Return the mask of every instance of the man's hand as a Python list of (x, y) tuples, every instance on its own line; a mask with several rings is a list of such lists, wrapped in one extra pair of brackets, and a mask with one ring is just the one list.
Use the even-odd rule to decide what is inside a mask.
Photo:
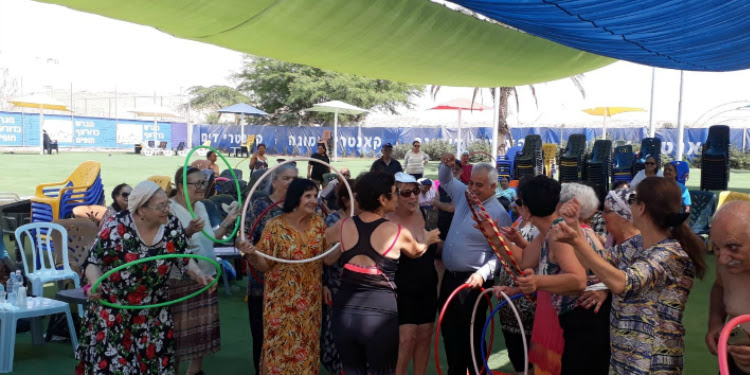
[(484, 283), (484, 279), (479, 273), (475, 272), (469, 278), (466, 283), (469, 284), (469, 288), (475, 289), (480, 288)]
[(723, 327), (719, 326), (717, 327), (709, 328), (709, 329), (705, 337), (705, 341), (709, 351), (711, 353), (714, 355), (718, 355), (718, 342), (721, 331)]
[(445, 153), (441, 158), (441, 162), (448, 167), (454, 168), (453, 167), (455, 164), (456, 158), (455, 160), (455, 155), (452, 153)]
[(538, 275), (536, 275), (532, 269), (527, 269), (523, 271), (523, 275), (518, 278), (518, 285), (524, 294), (531, 294), (537, 291), (537, 283)]

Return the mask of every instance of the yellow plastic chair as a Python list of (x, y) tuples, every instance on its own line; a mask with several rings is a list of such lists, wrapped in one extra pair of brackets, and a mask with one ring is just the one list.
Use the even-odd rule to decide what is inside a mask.
[(732, 201), (742, 200), (745, 201), (750, 201), (750, 195), (748, 194), (730, 191), (722, 191), (719, 195), (718, 203), (717, 208), (717, 212), (723, 204)]
[(147, 178), (147, 180), (154, 182), (168, 194), (170, 194), (169, 193), (171, 189), (171, 178), (168, 176), (163, 176), (155, 175)]
[(556, 159), (557, 153), (557, 144), (549, 143), (542, 145), (542, 149), (545, 169), (547, 177), (551, 177), (552, 167), (552, 162)]
[[(67, 179), (61, 182), (42, 184), (38, 185), (35, 192), (35, 196), (31, 198), (33, 212), (35, 203), (39, 205), (49, 205), (51, 209), (51, 220), (61, 219), (60, 215), (61, 201), (68, 192), (75, 194), (75, 199), (65, 203), (74, 205), (77, 203), (85, 204), (86, 196), (89, 189), (95, 188), (101, 196), (101, 180), (98, 180), (101, 170), (101, 164), (96, 161), (87, 161), (80, 164)], [(93, 194), (97, 193), (92, 191)]]

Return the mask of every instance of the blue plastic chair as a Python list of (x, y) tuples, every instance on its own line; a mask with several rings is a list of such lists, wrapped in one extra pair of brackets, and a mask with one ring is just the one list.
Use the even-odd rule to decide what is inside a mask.
[[(24, 225), (16, 229), (15, 234), (23, 263), (24, 273), (31, 284), (31, 294), (39, 297), (43, 296), (43, 286), (49, 282), (58, 282), (58, 291), (63, 289), (59, 283), (65, 280), (73, 280), (75, 288), (80, 288), (80, 279), (78, 274), (71, 269), (68, 256), (68, 234), (64, 227), (58, 224), (38, 222)], [(56, 250), (61, 252), (62, 265), (55, 265), (52, 248), (52, 236), (55, 231), (59, 232), (61, 240), (61, 249)], [(29, 238), (32, 256), (35, 262), (28, 262), (24, 247), (24, 234)], [(78, 305), (79, 311), (83, 311), (83, 305)], [(30, 269), (30, 263), (34, 269)]]
[(677, 181), (684, 185), (688, 177), (690, 170), (689, 165), (687, 162), (683, 161), (673, 161), (669, 163), (673, 165), (674, 165), (677, 172)]
[(41, 317), (61, 313), (66, 314), (70, 336), (74, 352), (78, 345), (77, 337), (71, 314), (69, 305), (67, 303), (46, 298), (28, 298), (26, 306), (15, 310), (0, 310), (0, 353), (0, 373), (8, 373), (13, 371), (13, 362), (15, 345), (17, 320), (27, 318), (32, 318), (32, 324), (31, 324), (33, 344), (41, 344), (44, 342), (41, 331)]
[(691, 203), (689, 221), (689, 225), (695, 234), (700, 235), (704, 235), (710, 233), (710, 221), (716, 210), (716, 197), (715, 193), (708, 191), (700, 191), (690, 190)]

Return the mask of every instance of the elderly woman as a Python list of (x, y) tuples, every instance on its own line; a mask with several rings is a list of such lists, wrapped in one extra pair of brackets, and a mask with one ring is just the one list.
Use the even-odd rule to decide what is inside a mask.
[[(284, 164), (271, 173), (271, 194), (256, 198), (252, 203), (250, 214), (246, 216), (245, 228), (247, 237), (254, 244), (258, 243), (267, 224), (270, 220), (282, 214), (282, 208), (278, 203), (285, 199), (290, 182), (297, 177), (298, 173), (296, 166), (289, 164)], [(256, 373), (260, 373), (260, 360), (263, 341), (263, 306), (264, 274), (256, 269), (248, 262), (249, 277), (247, 290), (248, 296), (247, 301), (248, 305), (250, 328), (253, 346), (253, 363)], [(257, 220), (258, 226), (250, 233)], [(271, 206), (267, 213), (262, 213)]]
[[(689, 213), (691, 204), (692, 204), (690, 195), (688, 190), (683, 183), (679, 182), (678, 173), (678, 166), (685, 167), (687, 163), (680, 161), (674, 161), (669, 163), (665, 164), (663, 171), (664, 178), (670, 180), (674, 180), (677, 184), (681, 191), (681, 196), (683, 208), (684, 212)], [(684, 175), (688, 175), (685, 172)], [(683, 177), (687, 179), (687, 176)]]
[[(172, 268), (181, 273), (186, 272), (193, 280), (205, 286), (214, 279), (205, 274), (193, 260), (169, 259), (149, 262), (114, 273), (102, 282), (99, 290), (93, 295), (87, 287), (86, 292), (91, 300), (87, 305), (81, 333), (82, 339), (77, 353), (81, 362), (77, 368), (77, 373), (88, 374), (138, 374), (143, 373), (174, 374), (175, 343), (174, 338), (174, 324), (168, 307), (149, 309), (128, 310), (106, 307), (97, 302), (102, 299), (121, 305), (135, 305), (160, 303), (169, 301), (167, 282)], [(150, 256), (186, 253), (187, 239), (178, 218), (169, 214), (169, 202), (165, 193), (152, 181), (143, 181), (133, 189), (129, 198), (128, 211), (123, 211), (105, 224), (83, 266), (88, 280), (92, 283), (100, 278), (102, 274), (118, 266)]]
[(128, 200), (131, 193), (132, 189), (129, 185), (125, 183), (121, 183), (114, 188), (111, 193), (111, 197), (113, 201), (111, 205), (107, 209), (102, 218), (99, 224), (101, 230), (107, 221), (111, 220), (111, 218), (121, 211), (127, 210), (128, 206)]
[[(221, 348), (218, 293), (214, 291), (210, 293), (203, 293), (186, 301), (170, 306), (170, 311), (175, 322), (174, 336), (176, 344), (175, 367), (178, 373), (180, 360), (189, 360), (190, 364), (186, 374), (190, 375), (203, 374), (202, 365), (204, 356), (218, 352)], [(188, 250), (190, 253), (202, 255), (212, 259), (216, 258), (213, 241), (200, 231), (206, 230), (217, 239), (232, 232), (237, 216), (237, 209), (232, 209), (217, 230), (212, 230), (205, 206), (201, 201), (209, 182), (198, 168), (190, 167), (186, 170), (189, 201), (193, 208), (196, 217), (194, 220), (187, 208), (187, 202), (184, 194), (183, 175), (183, 168), (179, 168), (175, 175), (176, 189), (172, 190), (170, 213), (178, 218), (185, 229)], [(169, 300), (178, 299), (199, 290), (202, 286), (189, 279), (183, 279), (178, 272), (173, 271), (169, 283)], [(198, 261), (198, 266), (204, 274), (214, 277), (216, 273), (215, 267), (204, 261)]]
[(614, 294), (611, 313), (611, 345), (610, 374), (682, 374), (685, 330), (681, 320), (695, 276), (702, 277), (705, 271), (705, 263), (702, 257), (705, 248), (702, 240), (693, 233), (685, 222), (689, 214), (681, 213), (680, 189), (673, 182), (660, 178), (645, 178), (628, 200), (634, 225), (641, 233), (603, 252), (603, 257), (590, 246), (581, 233), (578, 222), (579, 204), (575, 199), (560, 209), (565, 221), (555, 228), (553, 237), (572, 245), (580, 261), (596, 275)]
[(663, 177), (663, 172), (658, 167), (656, 158), (648, 154), (645, 159), (644, 169), (640, 171), (635, 175), (631, 181), (630, 185), (635, 189), (639, 183), (643, 180), (648, 177)]
[(261, 374), (319, 374), (320, 342), (322, 288), (322, 260), (304, 263), (278, 263), (259, 256), (260, 251), (281, 259), (300, 260), (316, 256), (326, 251), (339, 237), (338, 225), (327, 231), (325, 221), (316, 214), (318, 189), (314, 182), (306, 179), (295, 179), (289, 185), (282, 209), (283, 213), (268, 222), (256, 247), (251, 243), (243, 241), (238, 244), (239, 250), (246, 254), (252, 266), (259, 271), (266, 273), (263, 306), (264, 338), (261, 360)]

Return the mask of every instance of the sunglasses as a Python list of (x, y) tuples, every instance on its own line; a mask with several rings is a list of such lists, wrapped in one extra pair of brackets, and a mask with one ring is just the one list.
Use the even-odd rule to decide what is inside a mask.
[(126, 193), (121, 193), (120, 196), (124, 198), (128, 198), (129, 197), (131, 193), (130, 193), (124, 192)]
[(420, 192), (420, 190), (419, 189), (416, 189), (412, 190), (400, 190), (396, 192), (401, 196), (405, 198), (409, 198), (412, 194), (415, 196), (419, 196)]
[(636, 194), (631, 194), (628, 198), (628, 204), (631, 205), (637, 202), (639, 202), (639, 200)]
[(523, 206), (523, 200), (519, 198), (515, 200), (515, 204), (518, 206)]
[(645, 162), (645, 165), (656, 165), (656, 163), (654, 162)]

